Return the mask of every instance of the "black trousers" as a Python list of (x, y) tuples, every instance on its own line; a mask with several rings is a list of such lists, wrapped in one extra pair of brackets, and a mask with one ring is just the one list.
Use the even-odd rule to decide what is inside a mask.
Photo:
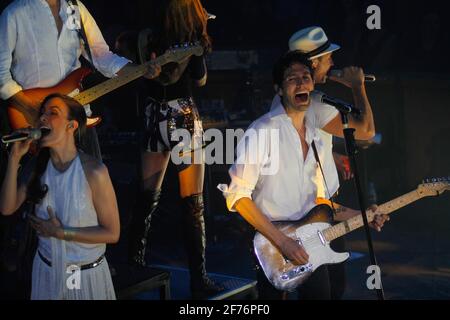
[[(338, 264), (328, 265), (328, 270), (330, 279), (331, 291), (331, 300), (338, 300), (342, 299), (342, 297), (345, 291), (346, 285), (346, 262)], [(334, 240), (330, 243), (330, 247), (337, 252), (346, 252), (345, 237), (341, 237)]]

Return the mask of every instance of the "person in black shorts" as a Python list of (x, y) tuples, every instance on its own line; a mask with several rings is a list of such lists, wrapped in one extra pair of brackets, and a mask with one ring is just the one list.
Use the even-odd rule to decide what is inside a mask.
[(142, 140), (142, 189), (135, 206), (131, 223), (129, 237), (129, 261), (134, 265), (145, 266), (145, 253), (152, 214), (155, 212), (160, 198), (163, 179), (173, 148), (181, 141), (178, 137), (180, 130), (190, 135), (190, 145), (185, 145), (184, 152), (177, 161), (171, 156), (178, 170), (180, 195), (182, 199), (183, 225), (190, 275), (190, 286), (193, 299), (203, 299), (218, 292), (223, 289), (207, 277), (205, 267), (205, 248), (206, 242), (205, 233), (203, 193), (204, 172), (202, 123), (192, 95), (192, 84), (200, 87), (206, 84), (207, 74), (205, 56), (211, 49), (211, 43), (207, 30), (208, 14), (201, 4), (199, 0), (165, 0), (155, 7), (155, 17), (150, 28), (142, 30), (138, 35), (137, 57), (141, 63), (155, 56), (160, 56), (171, 47), (198, 42), (205, 49), (202, 56), (193, 56), (178, 63), (171, 62), (163, 67), (159, 78), (143, 83), (145, 93), (141, 100), (143, 104), (144, 136)]

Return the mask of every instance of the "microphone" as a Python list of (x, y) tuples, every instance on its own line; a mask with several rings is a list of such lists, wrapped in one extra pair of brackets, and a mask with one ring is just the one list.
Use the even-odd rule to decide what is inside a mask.
[(2, 143), (6, 144), (14, 142), (21, 141), (28, 139), (37, 140), (41, 138), (42, 134), (43, 133), (41, 129), (37, 128), (29, 128), (25, 129), (21, 129), (8, 135), (4, 135), (1, 139)]
[(336, 98), (330, 97), (324, 94), (321, 97), (321, 102), (335, 107), (338, 111), (348, 114), (359, 115), (361, 114), (361, 110), (352, 106), (352, 105), (342, 100)]
[[(338, 69), (333, 69), (335, 70), (330, 70), (328, 74), (328, 78), (330, 76), (338, 77), (336, 78), (342, 78), (343, 76), (343, 71)], [(369, 74), (365, 74), (364, 77), (364, 81), (367, 82), (375, 82), (376, 80), (376, 79), (375, 75)]]

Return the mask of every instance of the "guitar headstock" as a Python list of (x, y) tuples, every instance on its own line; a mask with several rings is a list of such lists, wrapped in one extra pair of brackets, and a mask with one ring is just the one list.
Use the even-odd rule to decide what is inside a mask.
[(448, 178), (437, 178), (427, 179), (423, 181), (423, 183), (418, 186), (418, 192), (427, 196), (439, 195), (446, 191), (450, 190), (450, 177), (446, 177)]
[(186, 43), (181, 45), (177, 45), (170, 48), (164, 53), (164, 58), (165, 56), (167, 62), (179, 62), (191, 56), (192, 55), (200, 56), (202, 55), (204, 50), (202, 46), (197, 42), (195, 43)]

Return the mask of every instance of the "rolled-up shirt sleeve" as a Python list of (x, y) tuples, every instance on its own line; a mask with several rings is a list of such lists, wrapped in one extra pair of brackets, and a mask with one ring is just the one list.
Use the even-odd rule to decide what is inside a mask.
[[(123, 57), (121, 57), (111, 52), (103, 37), (103, 36), (94, 19), (85, 6), (79, 1), (80, 13), (84, 26), (92, 56), (93, 61), (91, 61), (98, 70), (105, 76), (111, 78), (116, 76), (117, 72), (127, 64), (131, 62), (131, 61)], [(83, 51), (83, 56), (87, 59), (89, 59), (87, 53)]]
[(0, 17), (0, 98), (4, 100), (8, 99), (17, 93), (23, 90), (23, 89), (13, 78), (11, 73), (12, 57), (17, 38), (17, 30), (16, 21), (7, 8)]
[(337, 116), (339, 115), (338, 110), (334, 107), (324, 103), (323, 104), (320, 100), (322, 93), (317, 91), (314, 92), (313, 101), (314, 102), (312, 110), (314, 113), (315, 123), (315, 127), (321, 129), (324, 127)]
[(257, 184), (261, 174), (261, 170), (268, 158), (268, 145), (269, 141), (268, 136), (268, 130), (259, 128), (250, 127), (246, 132), (244, 136), (239, 142), (236, 151), (237, 156), (235, 162), (229, 170), (231, 181), (229, 185), (223, 184), (218, 185), (218, 189), (221, 190), (226, 200), (227, 206), (229, 211), (236, 212), (235, 205), (238, 200), (242, 198), (248, 198), (252, 199), (252, 194)]

